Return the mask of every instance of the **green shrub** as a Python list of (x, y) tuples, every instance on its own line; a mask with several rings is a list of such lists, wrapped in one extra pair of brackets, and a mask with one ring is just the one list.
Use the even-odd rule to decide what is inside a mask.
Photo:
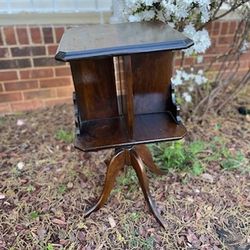
[(189, 171), (196, 175), (198, 175), (202, 173), (204, 169), (203, 165), (201, 161), (198, 157), (198, 154), (202, 152), (205, 148), (205, 144), (201, 141), (197, 141), (187, 144), (182, 141), (179, 141), (171, 143), (163, 143), (159, 145), (155, 148), (153, 148), (155, 155), (156, 160), (162, 165), (162, 169), (168, 171), (172, 169), (183, 171)]
[(213, 161), (220, 165), (220, 167), (226, 170), (233, 170), (237, 169), (240, 170), (249, 171), (248, 162), (245, 156), (241, 151), (237, 151), (233, 153), (229, 150), (224, 139), (219, 137), (215, 137), (210, 143), (206, 143), (202, 141), (196, 141), (189, 143), (184, 141), (180, 141), (169, 143), (164, 143), (154, 144), (150, 147), (153, 152), (155, 159), (164, 170), (169, 171), (174, 170), (181, 171), (190, 172), (195, 175), (199, 175), (203, 173), (206, 167), (210, 165)]

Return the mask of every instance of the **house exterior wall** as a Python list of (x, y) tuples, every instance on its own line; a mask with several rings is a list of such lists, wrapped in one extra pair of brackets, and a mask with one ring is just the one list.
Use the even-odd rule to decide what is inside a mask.
[[(55, 61), (54, 57), (58, 44), (63, 33), (70, 25), (51, 25), (46, 24), (42, 25), (5, 25), (0, 27), (0, 113), (11, 113), (47, 107), (57, 104), (72, 103), (72, 95), (73, 87), (70, 69), (68, 64)], [(204, 56), (204, 61), (197, 67), (203, 67), (209, 63), (218, 56), (224, 54), (228, 49), (233, 40), (237, 27), (238, 20), (224, 20), (217, 21), (208, 27), (212, 40), (212, 46)], [(250, 66), (250, 56), (249, 52), (244, 54), (240, 58), (240, 74), (246, 72)], [(91, 23), (107, 22), (111, 14), (104, 15), (101, 19), (99, 13), (96, 13), (96, 17), (92, 15)], [(184, 66), (191, 66), (195, 67), (197, 60), (193, 57), (189, 57), (184, 60)], [(216, 63), (212, 69), (211, 73), (218, 71), (221, 63)], [(177, 56), (175, 60), (175, 66), (178, 67), (180, 63), (180, 57)], [(90, 19), (86, 18), (87, 23)]]

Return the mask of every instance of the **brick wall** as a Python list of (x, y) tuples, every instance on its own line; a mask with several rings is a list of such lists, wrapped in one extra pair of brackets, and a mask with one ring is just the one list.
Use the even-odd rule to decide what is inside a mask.
[[(70, 70), (68, 64), (55, 61), (54, 56), (60, 39), (66, 27), (64, 26), (2, 26), (0, 29), (0, 113), (7, 113), (35, 109), (71, 101), (73, 87)], [(212, 46), (204, 56), (203, 63), (198, 66), (202, 67), (217, 56), (226, 52), (232, 41), (237, 25), (237, 21), (231, 20), (229, 21), (219, 21), (214, 23), (208, 27), (212, 38)], [(249, 69), (250, 63), (250, 52), (242, 55), (240, 62), (240, 73), (245, 72)], [(195, 66), (196, 62), (196, 58), (190, 57), (185, 59), (184, 66)], [(220, 63), (216, 63), (212, 70), (219, 70)], [(180, 64), (180, 58), (176, 57), (176, 65)]]

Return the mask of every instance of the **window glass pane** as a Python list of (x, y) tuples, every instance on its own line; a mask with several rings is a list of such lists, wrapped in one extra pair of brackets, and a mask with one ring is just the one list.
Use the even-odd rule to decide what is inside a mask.
[(55, 11), (63, 12), (61, 11), (68, 12), (72, 12), (77, 11), (76, 8), (75, 2), (77, 1), (71, 0), (72, 1), (68, 0), (55, 0)]
[(0, 13), (4, 13), (11, 12), (9, 13), (26, 12), (83, 12), (90, 11), (107, 10), (111, 10), (112, 0), (0, 0)]
[(54, 1), (52, 0), (33, 0), (34, 10), (35, 11), (47, 12), (47, 11), (49, 12), (54, 11)]
[(112, 2), (112, 0), (98, 0), (98, 9), (103, 10), (111, 10)]
[(10, 4), (11, 12), (15, 12), (30, 11), (32, 10), (32, 4), (30, 0), (13, 0), (8, 4)]
[(96, 10), (96, 1), (94, 0), (77, 0), (76, 2), (78, 10), (81, 11), (85, 11)]
[(0, 13), (8, 12), (8, 5), (6, 1), (7, 0), (0, 0)]

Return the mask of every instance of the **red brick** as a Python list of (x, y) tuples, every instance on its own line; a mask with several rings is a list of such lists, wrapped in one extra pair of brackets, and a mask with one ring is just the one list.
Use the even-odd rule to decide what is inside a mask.
[(40, 87), (43, 88), (57, 87), (69, 85), (71, 84), (71, 78), (56, 78), (52, 79), (40, 80)]
[(220, 21), (216, 21), (215, 23), (214, 21), (212, 28), (213, 26), (212, 31), (212, 35), (216, 35), (214, 36), (219, 35), (220, 31), (220, 27), (221, 23)]
[(51, 55), (55, 55), (58, 47), (58, 45), (49, 45), (48, 48), (48, 54)]
[(218, 46), (213, 46), (209, 48), (206, 52), (206, 54), (216, 54), (218, 55), (226, 53), (229, 49), (229, 46), (227, 45), (216, 45)]
[(190, 66), (194, 64), (195, 63), (195, 59), (191, 57), (186, 57), (184, 60), (184, 66)]
[(32, 27), (30, 28), (31, 38), (32, 42), (36, 44), (40, 44), (42, 43), (42, 39), (40, 27)]
[(55, 68), (55, 72), (56, 76), (71, 76), (71, 72), (70, 67), (57, 67), (59, 68)]
[(34, 80), (27, 80), (29, 81), (25, 81), (9, 82), (5, 82), (4, 84), (6, 92), (7, 91), (13, 91), (20, 90), (33, 89), (38, 88), (38, 81)]
[(45, 99), (53, 97), (57, 96), (56, 95), (55, 90), (51, 89), (41, 89), (37, 90), (27, 91), (23, 92), (24, 98), (26, 100), (41, 99)]
[(207, 26), (205, 28), (208, 30), (209, 34), (212, 30), (212, 25), (213, 27), (212, 22), (209, 23), (205, 25)]
[(1, 83), (0, 84), (0, 92), (3, 92), (3, 87)]
[(31, 67), (31, 63), (30, 59), (14, 59), (12, 60), (0, 60), (0, 70), (5, 69), (13, 69), (24, 68)]
[(51, 66), (61, 66), (66, 64), (67, 63), (57, 61), (53, 58), (55, 57), (41, 57), (39, 58), (33, 58), (34, 65), (35, 67), (48, 66), (46, 67)]
[(44, 106), (44, 102), (40, 100), (32, 100), (30, 101), (25, 101), (16, 103), (12, 103), (11, 106), (12, 111), (21, 111), (32, 110), (40, 108), (43, 108)]
[(53, 77), (53, 69), (49, 68), (49, 69), (42, 68), (40, 69), (23, 70), (20, 71), (20, 75), (21, 79), (29, 79), (44, 78)]
[(179, 59), (175, 59), (174, 62), (175, 67), (176, 66), (180, 66), (181, 63), (181, 59), (177, 58)]
[(211, 67), (209, 72), (216, 71), (218, 71), (221, 67), (221, 63), (215, 62), (217, 63), (213, 63)]
[(18, 101), (22, 100), (22, 96), (20, 92), (16, 92), (14, 93), (0, 93), (0, 103), (5, 103), (9, 102)]
[(67, 103), (72, 104), (72, 99), (71, 97), (69, 98), (60, 98), (48, 100), (45, 100), (45, 105), (46, 107), (50, 107), (56, 105), (63, 104)]
[(1, 104), (0, 105), (0, 113), (4, 114), (12, 112), (11, 111), (11, 109), (9, 104), (5, 104), (3, 103)]
[(72, 97), (73, 88), (71, 87), (63, 87), (61, 88), (57, 88), (56, 90), (58, 98), (59, 97)]
[(234, 39), (233, 36), (222, 36), (218, 37), (218, 44), (232, 44)]
[(229, 27), (229, 34), (235, 34), (237, 25), (237, 21), (231, 21)]
[(17, 57), (30, 56), (39, 56), (47, 54), (44, 46), (33, 46), (31, 47), (15, 47), (11, 48), (11, 52), (13, 57)]
[(245, 30), (245, 24), (246, 26), (245, 22), (238, 22), (237, 24), (237, 28), (236, 29), (238, 34), (242, 34)]
[(59, 43), (63, 34), (65, 29), (63, 28), (65, 27), (57, 27), (53, 28), (55, 29), (56, 42)]
[(5, 41), (7, 45), (12, 45), (16, 44), (16, 39), (14, 27), (10, 26), (7, 26), (3, 28), (5, 37)]
[(224, 35), (226, 35), (228, 32), (228, 28), (229, 24), (228, 26), (228, 21), (224, 21), (226, 22), (222, 22), (221, 30), (221, 34)]
[(246, 61), (245, 60), (249, 62), (250, 54), (249, 50), (248, 53), (244, 53), (240, 56), (240, 60), (242, 61)]
[(22, 27), (23, 28), (17, 27), (16, 29), (18, 40), (20, 44), (29, 44), (29, 39), (27, 31), (27, 28), (25, 27), (26, 28)]
[(6, 58), (10, 56), (9, 53), (8, 48), (0, 48), (0, 58)]
[(17, 72), (15, 71), (7, 71), (3, 72), (0, 72), (0, 81), (18, 80), (16, 79), (18, 79)]
[(209, 55), (205, 55), (203, 58), (203, 63), (206, 64), (211, 63), (211, 61), (214, 61), (216, 57), (216, 56)]
[(53, 34), (52, 28), (50, 27), (43, 27), (42, 29), (43, 33), (44, 41), (46, 44), (49, 43), (54, 43)]

